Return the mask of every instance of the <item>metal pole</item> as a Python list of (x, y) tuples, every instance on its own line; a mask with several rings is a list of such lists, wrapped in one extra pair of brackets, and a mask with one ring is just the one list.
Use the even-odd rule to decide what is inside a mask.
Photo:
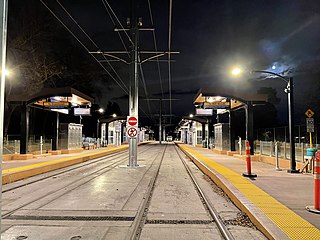
[(281, 171), (281, 169), (279, 167), (279, 156), (278, 158), (279, 154), (278, 153), (279, 149), (278, 144), (280, 143), (276, 142), (275, 143), (275, 151), (276, 165), (276, 171)]
[[(132, 5), (131, 28), (131, 38), (133, 43), (131, 50), (131, 71), (130, 82), (129, 103), (129, 115), (138, 118), (138, 61), (138, 45), (139, 37), (138, 20), (136, 14), (136, 0), (131, 1)], [(138, 141), (137, 136), (134, 138), (129, 138), (129, 162), (128, 167), (134, 167), (138, 166), (137, 161), (137, 149)]]
[(14, 140), (14, 149), (15, 155), (17, 152), (16, 148), (17, 146), (17, 140)]
[(262, 155), (263, 149), (263, 145), (262, 147), (263, 141), (260, 140), (260, 155)]
[(284, 146), (284, 159), (286, 159), (286, 144), (287, 146), (286, 141), (287, 141), (286, 134), (286, 126), (285, 129), (284, 128), (285, 132)]
[(43, 139), (41, 135), (40, 137), (40, 155), (42, 155), (43, 147)]
[(99, 135), (99, 124), (100, 122), (98, 118), (97, 121), (97, 126), (96, 135), (97, 141), (98, 143)]
[[(8, 0), (4, 0), (0, 2), (0, 11), (1, 25), (0, 23), (1, 31), (1, 55), (1, 72), (0, 93), (0, 191), (0, 205), (1, 203), (0, 210), (2, 207), (2, 174), (2, 169), (3, 147), (3, 142), (4, 110), (4, 106), (5, 84), (5, 79), (6, 57), (6, 51), (7, 29), (7, 22), (8, 4)], [(0, 227), (1, 225), (1, 212), (0, 214)]]
[(160, 99), (160, 105), (159, 120), (159, 144), (162, 144), (162, 99)]
[(290, 173), (299, 173), (298, 169), (297, 171), (296, 169), (295, 152), (295, 148), (294, 129), (294, 115), (293, 96), (293, 79), (294, 78), (290, 77), (288, 83), (287, 91), (288, 97), (288, 101), (289, 121), (289, 129), (290, 149), (290, 169), (287, 171)]

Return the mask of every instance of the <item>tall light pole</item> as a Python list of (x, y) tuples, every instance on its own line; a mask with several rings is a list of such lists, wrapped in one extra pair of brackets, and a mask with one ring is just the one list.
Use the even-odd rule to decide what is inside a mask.
[(287, 92), (288, 98), (288, 113), (289, 117), (288, 118), (289, 130), (290, 150), (290, 169), (287, 171), (290, 173), (299, 173), (299, 170), (296, 169), (295, 152), (295, 148), (294, 127), (294, 116), (293, 95), (293, 78), (291, 77), (286, 78), (286, 77), (279, 75), (279, 74), (268, 71), (260, 70), (253, 70), (252, 73), (263, 73), (273, 75), (285, 81), (287, 84), (286, 88), (284, 90), (286, 94)]
[[(7, 24), (8, 4), (8, 0), (5, 0), (0, 2), (0, 60), (1, 69), (0, 90), (0, 191), (0, 199), (1, 201), (2, 183), (2, 165), (3, 145), (3, 139), (4, 107), (5, 83), (6, 55), (7, 30)], [(1, 212), (0, 214), (0, 227), (1, 225)], [(2, 207), (2, 203), (1, 202), (0, 208)]]

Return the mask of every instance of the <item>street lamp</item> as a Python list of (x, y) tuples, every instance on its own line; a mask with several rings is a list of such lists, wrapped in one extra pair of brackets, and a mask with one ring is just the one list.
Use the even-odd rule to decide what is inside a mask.
[[(285, 81), (287, 85), (284, 91), (288, 96), (288, 118), (289, 130), (290, 150), (290, 169), (287, 171), (290, 173), (299, 173), (299, 170), (296, 169), (295, 153), (295, 149), (294, 128), (294, 118), (293, 97), (293, 78), (291, 77), (285, 77), (276, 73), (268, 71), (260, 70), (252, 70), (251, 73), (262, 73), (276, 76), (281, 79)], [(241, 68), (237, 68), (232, 69), (232, 74), (236, 76), (236, 75), (240, 75), (242, 72)]]

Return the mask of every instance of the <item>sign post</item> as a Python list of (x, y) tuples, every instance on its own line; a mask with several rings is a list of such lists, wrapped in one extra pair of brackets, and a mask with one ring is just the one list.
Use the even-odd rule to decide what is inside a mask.
[(137, 117), (133, 116), (128, 116), (127, 119), (127, 135), (129, 138), (129, 143), (133, 144), (132, 145), (130, 149), (129, 147), (129, 162), (128, 166), (130, 167), (134, 167), (138, 166), (137, 161), (137, 146), (138, 140), (137, 142), (138, 130), (138, 121)]
[(311, 117), (315, 114), (314, 113), (311, 109), (308, 109), (305, 113), (305, 114), (308, 118), (307, 117), (306, 122), (307, 132), (309, 132), (310, 142), (310, 148), (313, 148), (312, 139), (312, 132), (314, 132), (314, 118)]

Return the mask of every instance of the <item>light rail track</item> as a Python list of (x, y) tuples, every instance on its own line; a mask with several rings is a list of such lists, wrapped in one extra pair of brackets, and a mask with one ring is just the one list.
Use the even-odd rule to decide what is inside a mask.
[[(233, 220), (239, 210), (229, 205), (226, 199), (218, 195), (214, 190), (212, 184), (187, 158), (174, 144), (154, 144), (138, 147), (138, 167), (127, 167), (127, 153), (116, 154), (64, 169), (46, 176), (39, 176), (39, 180), (34, 179), (28, 183), (22, 183), (3, 194), (2, 225), (4, 240), (26, 236), (31, 239), (52, 240), (68, 240), (74, 237), (103, 240), (108, 239), (186, 239), (234, 239), (227, 227), (239, 234), (239, 229), (235, 228), (228, 220)], [(57, 231), (52, 235), (48, 235), (54, 228), (67, 230), (71, 232), (68, 236), (57, 235)], [(211, 204), (220, 204), (217, 212)], [(103, 232), (101, 236), (96, 236), (99, 231)], [(244, 236), (247, 229), (242, 229)], [(227, 212), (229, 216), (220, 215)], [(86, 229), (90, 229), (88, 233)]]
[(233, 236), (224, 223), (213, 206), (208, 202), (207, 198), (201, 189), (194, 176), (192, 172), (182, 157), (179, 149), (174, 145), (175, 151), (181, 161), (191, 180), (205, 208), (208, 212), (212, 220), (195, 220), (191, 219), (179, 220), (148, 220), (148, 215), (150, 204), (153, 194), (155, 188), (155, 184), (159, 175), (161, 166), (164, 159), (167, 148), (167, 145), (161, 154), (161, 158), (157, 161), (158, 165), (153, 177), (148, 186), (148, 190), (147, 190), (142, 203), (130, 230), (128, 235), (127, 235), (126, 239), (135, 240), (140, 239), (145, 224), (169, 224), (167, 225), (176, 224), (205, 224), (203, 225), (212, 224), (216, 224), (220, 232), (222, 239), (230, 240), (234, 240)]
[[(9, 188), (3, 191), (4, 192), (12, 191), (29, 185), (39, 183), (46, 180), (50, 179), (59, 175), (66, 175), (71, 173), (75, 171), (79, 171), (83, 170), (87, 171), (91, 166), (98, 169), (93, 170), (92, 172), (88, 174), (84, 177), (81, 175), (77, 178), (71, 182), (60, 187), (46, 194), (33, 198), (29, 201), (27, 201), (2, 215), (3, 219), (7, 218), (15, 212), (27, 206), (40, 200), (56, 194), (51, 200), (52, 201), (80, 186), (83, 185), (107, 172), (127, 161), (127, 150), (126, 152), (117, 153), (88, 162), (79, 164), (81, 166), (70, 167), (57, 173), (48, 174), (50, 176), (41, 177), (32, 181), (27, 183), (23, 183), (17, 186)], [(140, 150), (140, 154), (147, 151), (152, 147), (144, 146)], [(65, 189), (69, 189), (66, 192)], [(98, 162), (98, 166), (96, 165)]]
[[(106, 156), (97, 158), (86, 162), (80, 163), (67, 167), (38, 175), (12, 183), (3, 186), (2, 189), (2, 193), (4, 193), (35, 183), (45, 180), (49, 178), (56, 177), (63, 174), (68, 173), (72, 171), (91, 166), (97, 163), (101, 164), (101, 165), (105, 164), (104, 160), (109, 162), (113, 160), (115, 158), (120, 157), (122, 158), (127, 156), (129, 150), (125, 150), (125, 151), (114, 153), (111, 154)], [(143, 145), (140, 150), (143, 152), (148, 151), (151, 147), (147, 145)], [(123, 160), (119, 160), (119, 162), (123, 161)]]

